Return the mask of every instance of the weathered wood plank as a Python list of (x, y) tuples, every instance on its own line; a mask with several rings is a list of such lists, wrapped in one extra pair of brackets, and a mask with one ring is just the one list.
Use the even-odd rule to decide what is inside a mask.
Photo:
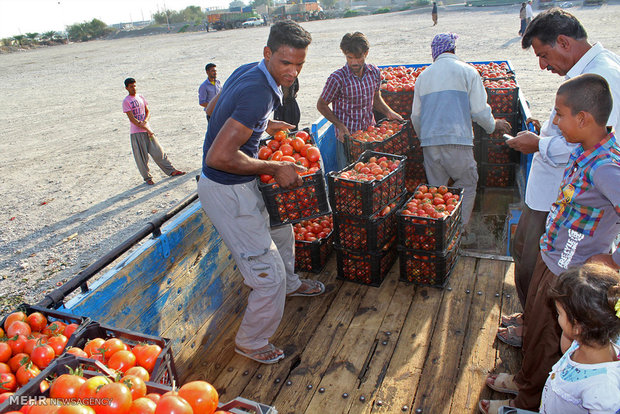
[(472, 303), (461, 355), (461, 362), (458, 368), (458, 376), (450, 412), (457, 414), (478, 412), (477, 404), (479, 399), (489, 397), (490, 391), (484, 384), (488, 372), (495, 364), (496, 351), (493, 347), (499, 316), (503, 279), (502, 275), (506, 273), (507, 263), (493, 260), (479, 260), (477, 265), (475, 290), (476, 294), (472, 296)]
[(376, 339), (376, 348), (373, 354), (367, 371), (360, 380), (360, 386), (351, 397), (352, 401), (348, 414), (355, 414), (370, 413), (378, 390), (382, 385), (395, 350), (400, 338), (415, 292), (415, 285), (399, 282), (384, 319), (380, 327)]
[[(396, 347), (388, 366), (384, 379), (376, 393), (371, 412), (376, 413), (392, 413), (399, 412), (404, 405), (410, 406), (418, 385), (436, 322), (436, 318), (444, 295), (444, 290), (427, 287), (417, 287), (404, 324), (400, 333)], [(454, 276), (458, 274), (459, 270), (463, 265), (461, 258), (454, 271)]]
[(459, 361), (461, 357), (460, 350), (462, 346), (466, 330), (472, 298), (475, 294), (475, 270), (476, 260), (469, 258), (461, 258), (450, 281), (451, 291), (446, 292), (436, 319), (436, 327), (431, 340), (431, 345), (423, 368), (420, 382), (415, 397), (415, 402), (409, 405), (409, 408), (422, 408), (425, 413), (448, 413), (454, 389), (458, 376)]
[[(367, 288), (356, 314), (352, 320), (341, 343), (340, 351), (334, 356), (318, 386), (326, 388), (324, 393), (315, 393), (307, 408), (305, 413), (336, 412), (348, 412), (352, 403), (351, 395), (355, 393), (366, 362), (374, 351), (379, 328), (386, 314), (397, 286), (397, 270), (395, 266), (379, 288)], [(349, 394), (349, 398), (343, 398), (344, 393)]]

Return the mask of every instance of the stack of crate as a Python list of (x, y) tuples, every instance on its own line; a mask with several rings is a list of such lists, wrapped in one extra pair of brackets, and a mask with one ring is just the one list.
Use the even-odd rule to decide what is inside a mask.
[[(338, 172), (331, 172), (328, 177), (330, 199), (333, 211), (334, 231), (334, 245), (337, 255), (338, 278), (378, 287), (397, 258), (396, 242), (397, 236), (396, 213), (405, 198), (405, 156), (365, 151), (355, 163)], [(384, 156), (394, 167), (387, 175), (366, 181), (348, 178), (347, 174), (359, 163), (368, 163), (372, 157), (379, 159)]]
[(457, 261), (462, 229), (461, 217), (462, 203), (462, 189), (456, 188), (447, 188), (450, 193), (458, 196), (459, 200), (454, 209), (447, 217), (435, 218), (416, 215), (416, 211), (410, 204), (411, 200), (418, 197), (420, 193), (419, 186), (413, 196), (407, 200), (397, 214), (399, 261), (400, 259), (400, 280), (418, 285), (424, 285), (443, 288), (447, 283), (450, 275)]
[[(478, 184), (482, 187), (509, 187), (514, 185), (516, 170), (519, 159), (519, 153), (509, 147), (501, 134), (489, 134), (482, 128), (474, 122), (474, 139), (475, 155), (478, 165), (479, 180)], [(506, 119), (512, 126), (512, 136), (520, 130), (518, 107), (518, 88), (513, 74), (503, 78), (483, 79), (488, 97), (488, 102), (492, 109), (495, 119)]]

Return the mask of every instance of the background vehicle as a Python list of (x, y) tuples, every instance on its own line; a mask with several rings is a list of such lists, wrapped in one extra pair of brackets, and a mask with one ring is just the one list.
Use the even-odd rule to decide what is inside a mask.
[(242, 27), (244, 28), (248, 27), (261, 26), (265, 24), (264, 20), (260, 17), (253, 17), (249, 19), (242, 23)]

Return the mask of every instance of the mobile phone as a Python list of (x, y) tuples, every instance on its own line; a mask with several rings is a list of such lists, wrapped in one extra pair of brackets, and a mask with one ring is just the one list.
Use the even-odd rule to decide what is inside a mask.
[(503, 138), (506, 140), (509, 140), (515, 138), (515, 137), (508, 134), (503, 134)]

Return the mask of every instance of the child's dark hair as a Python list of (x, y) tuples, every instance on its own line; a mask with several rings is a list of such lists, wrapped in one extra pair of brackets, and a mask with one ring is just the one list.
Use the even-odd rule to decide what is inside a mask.
[(131, 78), (126, 78), (124, 81), (124, 83), (125, 87), (126, 87), (133, 83), (136, 83), (136, 81), (135, 79), (130, 77)]
[(582, 74), (566, 81), (560, 85), (557, 94), (563, 96), (565, 105), (569, 107), (573, 116), (582, 111), (591, 114), (598, 125), (602, 126), (606, 126), (613, 107), (612, 96), (608, 82), (601, 76), (597, 74)]
[(284, 21), (279, 21), (271, 26), (270, 33), (268, 38), (267, 45), (271, 50), (273, 52), (277, 51), (281, 46), (290, 46), (297, 49), (304, 49), (308, 47), (312, 40), (311, 34), (297, 23), (291, 20), (286, 20)]
[(341, 50), (345, 53), (350, 53), (356, 56), (361, 56), (366, 53), (369, 49), (370, 45), (368, 39), (363, 33), (359, 32), (345, 34), (342, 39), (340, 45)]
[(618, 272), (606, 266), (598, 264), (586, 264), (580, 267), (569, 269), (554, 280), (549, 292), (550, 299), (559, 302), (566, 313), (567, 320), (574, 325), (579, 325), (581, 333), (577, 339), (580, 344), (587, 345), (596, 345), (603, 346), (616, 339), (620, 332), (620, 318), (616, 314), (615, 307), (620, 299), (620, 276)]

